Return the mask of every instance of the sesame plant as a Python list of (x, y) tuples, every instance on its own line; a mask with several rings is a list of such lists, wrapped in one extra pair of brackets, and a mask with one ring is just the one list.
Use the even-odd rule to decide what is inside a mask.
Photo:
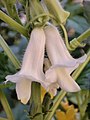
[(90, 118), (90, 64), (90, 9), (89, 11), (90, 1), (88, 0), (41, 0), (1, 0), (0, 3), (0, 120), (89, 120)]

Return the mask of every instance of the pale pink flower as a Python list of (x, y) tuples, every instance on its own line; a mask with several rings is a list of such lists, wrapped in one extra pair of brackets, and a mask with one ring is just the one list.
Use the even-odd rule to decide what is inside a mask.
[(45, 36), (44, 32), (42, 28), (34, 28), (31, 33), (30, 40), (26, 49), (26, 51), (24, 55), (22, 64), (21, 69), (20, 71), (13, 75), (10, 75), (6, 76), (7, 81), (10, 81), (16, 83), (16, 90), (18, 99), (21, 100), (22, 103), (26, 104), (30, 98), (31, 94), (31, 85), (32, 81), (35, 81), (40, 83), (43, 84), (43, 81), (45, 78), (43, 71), (43, 61), (44, 57), (45, 41)]
[(80, 90), (80, 87), (78, 85), (73, 79), (70, 75), (79, 65), (85, 61), (87, 56), (86, 54), (83, 56), (77, 59), (75, 59), (72, 57), (67, 49), (61, 36), (59, 33), (58, 29), (52, 25), (47, 25), (49, 26), (45, 27), (44, 32), (45, 30), (46, 40), (46, 47), (47, 53), (52, 65), (46, 72), (46, 81), (49, 83), (51, 83), (49, 87), (48, 85), (48, 89), (54, 93), (56, 93), (56, 91), (55, 86), (57, 86), (56, 88), (58, 87), (57, 84), (59, 84), (60, 87), (64, 90), (68, 92), (76, 92)]

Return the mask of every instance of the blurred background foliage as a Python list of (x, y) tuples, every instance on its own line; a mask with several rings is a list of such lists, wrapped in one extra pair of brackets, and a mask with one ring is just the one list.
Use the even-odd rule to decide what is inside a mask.
[[(59, 106), (54, 118), (54, 119), (63, 120), (67, 120), (66, 117), (69, 120), (80, 120), (80, 116), (81, 118), (81, 120), (90, 120), (90, 91), (89, 93), (90, 87), (90, 62), (85, 68), (82, 73), (77, 80), (78, 83), (82, 89), (80, 92), (72, 94), (70, 93), (67, 94), (63, 100), (63, 103)], [(70, 41), (74, 38), (76, 38), (89, 28), (90, 28), (90, 0), (82, 2), (84, 3), (80, 2), (83, 0), (60, 0), (64, 8), (65, 9), (70, 12), (70, 16), (68, 20), (67, 19), (66, 27), (68, 34), (69, 41)], [(15, 85), (12, 83), (5, 84), (4, 81), (5, 81), (5, 77), (6, 75), (15, 73), (17, 71), (7, 56), (4, 52), (2, 48), (0, 46), (0, 89), (3, 89), (11, 107), (13, 111), (15, 118), (15, 120), (28, 120), (29, 104), (28, 104), (25, 106), (20, 103), (17, 99), (16, 93), (15, 90)], [(14, 30), (8, 25), (2, 21), (0, 19), (0, 33), (10, 47), (11, 49), (20, 61), (22, 61), (22, 59), (25, 49), (27, 45), (28, 41), (25, 37), (21, 35), (16, 31)], [(11, 12), (8, 12), (7, 9), (7, 5), (5, 9), (5, 1), (5, 0), (0, 0), (0, 9), (3, 11), (15, 20), (21, 24), (26, 25), (25, 5), (25, 0), (11, 0), (13, 1), (9, 4), (11, 8)], [(83, 42), (87, 43), (85, 47), (83, 48), (77, 48), (74, 52), (70, 53), (74, 56), (72, 57), (78, 57), (87, 52), (90, 47), (90, 37)], [(4, 116), (5, 118), (5, 113), (4, 113), (2, 105), (0, 103), (0, 117)], [(15, 10), (17, 10), (19, 14), (20, 19), (16, 19), (15, 16), (17, 16), (13, 14)], [(6, 0), (6, 2), (8, 2), (8, 0)], [(61, 89), (57, 90), (60, 91), (60, 90)], [(72, 118), (71, 116), (72, 114)]]

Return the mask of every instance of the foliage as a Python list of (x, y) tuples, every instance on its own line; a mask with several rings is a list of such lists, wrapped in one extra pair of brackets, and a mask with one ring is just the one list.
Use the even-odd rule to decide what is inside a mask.
[(90, 90), (90, 62), (85, 68), (82, 73), (77, 80), (78, 84), (80, 85), (81, 89), (85, 90), (89, 89), (87, 90)]
[(4, 54), (6, 53), (2, 52), (0, 54), (0, 83), (5, 81), (5, 77), (6, 75), (15, 73), (16, 70), (13, 68), (13, 66), (6, 55)]

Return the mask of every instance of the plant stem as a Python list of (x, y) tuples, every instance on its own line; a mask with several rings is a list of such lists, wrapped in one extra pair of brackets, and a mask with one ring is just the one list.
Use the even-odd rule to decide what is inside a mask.
[[(83, 47), (85, 46), (85, 43), (82, 43), (84, 40), (90, 36), (90, 28), (87, 30), (81, 35), (77, 38), (74, 38), (74, 39), (70, 41), (70, 47), (73, 48), (74, 47), (76, 49), (78, 46)], [(73, 49), (73, 50), (74, 50), (74, 49)]]
[[(2, 37), (1, 35), (0, 38), (0, 44), (10, 59), (16, 68), (19, 68), (20, 66), (20, 64), (18, 60), (12, 52), (8, 45), (7, 44)], [(7, 100), (2, 90), (0, 88), (0, 99), (2, 104), (5, 111), (6, 112), (8, 120), (14, 120), (12, 112)], [(1, 118), (0, 119), (1, 120), (7, 120), (7, 119)]]
[[(14, 120), (14, 119), (11, 109), (5, 96), (2, 90), (0, 88), (0, 99), (4, 109), (7, 115), (8, 120)], [(3, 118), (2, 120), (4, 120)]]
[(65, 42), (67, 49), (71, 51), (75, 49), (72, 49), (69, 44), (67, 32), (63, 24), (60, 24), (60, 26), (62, 29), (64, 33), (65, 41)]
[(74, 73), (73, 72), (72, 77), (76, 80), (85, 67), (90, 60), (90, 49), (87, 54), (87, 58), (86, 61), (79, 66), (78, 69), (76, 69)]
[(88, 92), (85, 92), (85, 98), (83, 100), (80, 96), (84, 97), (83, 96), (83, 94), (81, 94), (81, 91), (77, 93), (76, 94), (76, 98), (78, 105), (80, 113), (80, 120), (84, 120), (86, 108), (87, 108), (87, 105), (89, 101), (90, 95), (88, 94), (90, 94), (88, 90), (85, 90)]
[(9, 120), (5, 118), (1, 118), (0, 116), (0, 120)]
[[(22, 25), (22, 23), (20, 19), (15, 5), (14, 4), (13, 8), (15, 15), (14, 15), (17, 22)], [(14, 17), (13, 16), (13, 18), (14, 18)]]
[(27, 0), (26, 3), (25, 10), (26, 12), (27, 24), (30, 20), (30, 4), (29, 0)]
[(78, 40), (81, 44), (82, 41), (90, 36), (90, 28), (87, 30), (81, 35), (77, 38), (77, 42)]
[[(14, 4), (8, 3), (9, 1), (7, 1), (1, 0), (7, 11), (10, 17), (11, 17), (17, 21), (18, 23), (22, 24), (19, 17), (16, 7), (16, 5)], [(11, 2), (12, 1), (10, 1), (10, 2)]]
[(26, 37), (28, 37), (28, 31), (22, 26), (11, 18), (3, 12), (0, 10), (0, 19), (7, 23), (8, 24), (13, 28), (22, 34)]
[[(56, 97), (54, 101), (54, 103), (51, 109), (50, 110), (51, 112), (47, 114), (44, 120), (51, 120), (53, 116), (53, 115), (55, 112), (61, 101), (64, 97), (66, 94), (66, 92), (62, 90), (61, 91)], [(90, 49), (87, 54), (87, 58), (85, 62), (84, 63), (79, 66), (81, 67), (78, 67), (76, 71), (72, 74), (73, 79), (76, 80), (81, 73), (82, 71), (88, 63), (90, 60)]]
[(12, 62), (13, 64), (16, 68), (17, 70), (20, 66), (20, 62), (19, 61), (16, 57), (12, 52), (11, 50), (5, 41), (0, 34), (0, 44), (3, 49), (6, 53)]
[(34, 107), (38, 110), (34, 111), (37, 113), (41, 113), (42, 114), (38, 114), (37, 116), (34, 116), (36, 117), (32, 119), (35, 120), (43, 120), (42, 110), (41, 101), (41, 85), (39, 83), (33, 82), (32, 84), (32, 88), (31, 99), (33, 103), (34, 101)]
[(78, 107), (80, 111), (80, 120), (82, 119), (81, 106), (79, 97), (80, 97), (79, 93), (76, 93), (76, 98), (78, 105)]
[(81, 35), (77, 38), (75, 38), (69, 42), (71, 43), (69, 44), (67, 32), (63, 24), (60, 24), (61, 27), (64, 33), (66, 46), (68, 50), (72, 51), (76, 49), (76, 48), (80, 46), (81, 47), (83, 47), (87, 44), (81, 42), (85, 41), (84, 40), (90, 36), (90, 28), (87, 30)]

